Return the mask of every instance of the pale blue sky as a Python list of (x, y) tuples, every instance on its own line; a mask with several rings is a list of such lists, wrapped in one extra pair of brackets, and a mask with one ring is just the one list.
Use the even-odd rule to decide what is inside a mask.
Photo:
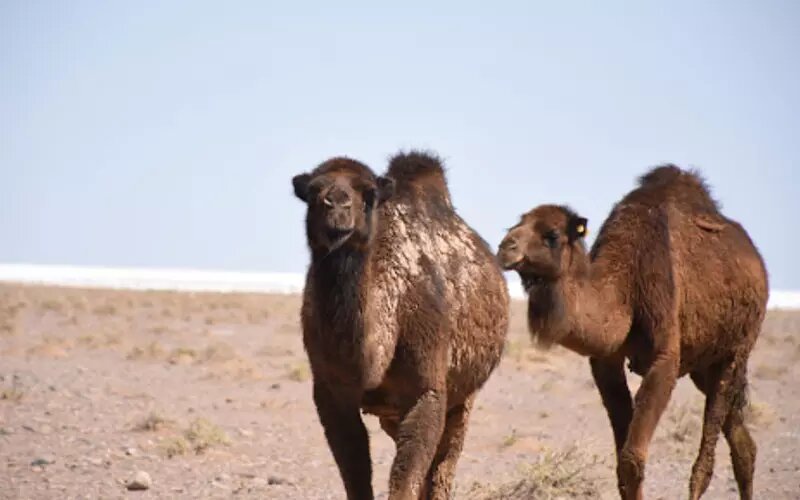
[(423, 2), (378, 6), (376, 2), (85, 2), (5, 1), (0, 4), (0, 262), (199, 268), (268, 271), (303, 271), (308, 259), (302, 228), (304, 206), (292, 196), (290, 177), (334, 155), (347, 154), (383, 171), (388, 156), (402, 147), (432, 148), (447, 160), (454, 201), (461, 214), (494, 246), (522, 212), (542, 202), (567, 202), (588, 218), (595, 233), (611, 207), (648, 167), (665, 161), (701, 168), (728, 216), (741, 220), (765, 255), (774, 288), (800, 288), (800, 269), (795, 263), (798, 245), (800, 133), (800, 2)]

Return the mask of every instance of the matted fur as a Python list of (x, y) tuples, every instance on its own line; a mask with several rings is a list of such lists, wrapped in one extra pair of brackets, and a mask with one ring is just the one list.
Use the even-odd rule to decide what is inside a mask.
[(310, 200), (308, 224), (312, 259), (307, 276), (302, 315), (304, 342), (312, 366), (316, 403), (325, 432), (343, 478), (349, 498), (372, 498), (370, 461), (366, 435), (358, 410), (379, 416), (383, 428), (396, 441), (398, 451), (390, 476), (390, 498), (448, 498), (474, 395), (499, 362), (508, 325), (508, 293), (502, 274), (487, 244), (453, 211), (441, 162), (432, 155), (414, 152), (393, 157), (385, 177), (379, 177), (355, 161), (336, 159), (335, 168), (324, 164), (309, 175), (344, 175), (347, 180), (343, 188), (353, 199), (352, 206), (359, 206), (361, 191), (347, 187), (353, 178), (367, 190), (391, 179), (394, 193), (383, 202), (366, 207), (366, 219), (343, 245), (332, 252), (316, 251), (314, 229), (320, 227), (313, 214), (321, 213)]

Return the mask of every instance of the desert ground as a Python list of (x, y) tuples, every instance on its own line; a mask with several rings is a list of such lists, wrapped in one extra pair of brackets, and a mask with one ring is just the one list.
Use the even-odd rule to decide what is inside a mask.
[[(311, 401), (311, 381), (298, 323), (299, 296), (283, 295), (113, 291), (28, 286), (0, 283), (0, 497), (9, 499), (128, 498), (244, 498), (343, 499), (343, 489)], [(612, 434), (585, 359), (558, 348), (543, 352), (533, 347), (525, 329), (524, 302), (513, 304), (512, 324), (503, 361), (479, 396), (457, 472), (457, 499), (616, 498)], [(750, 404), (747, 417), (759, 447), (755, 486), (757, 499), (796, 499), (800, 492), (800, 312), (770, 311), (750, 364)], [(679, 382), (650, 450), (645, 486), (648, 499), (678, 499), (687, 497), (689, 473), (699, 441), (703, 399), (687, 377)], [(364, 416), (370, 433), (376, 496), (385, 498), (394, 445), (371, 416)], [(715, 474), (705, 499), (738, 499), (725, 441), (719, 441)], [(149, 489), (129, 491), (130, 481), (140, 471), (150, 476)], [(628, 381), (634, 389), (640, 378), (631, 374)]]

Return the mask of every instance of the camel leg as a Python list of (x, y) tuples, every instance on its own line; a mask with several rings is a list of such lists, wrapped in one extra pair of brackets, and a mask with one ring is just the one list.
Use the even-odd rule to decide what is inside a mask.
[[(727, 390), (728, 411), (721, 426), (730, 449), (734, 475), (739, 486), (739, 496), (743, 499), (753, 499), (753, 474), (755, 469), (756, 445), (744, 423), (743, 409), (745, 400), (744, 393), (747, 382), (745, 371), (744, 362), (733, 369), (730, 386)], [(717, 379), (698, 373), (692, 373), (692, 379), (697, 387), (706, 394), (706, 407), (708, 410), (708, 399), (710, 390), (714, 387), (718, 387), (725, 374), (724, 372)], [(707, 466), (708, 474), (712, 473), (714, 456), (712, 446), (711, 455), (711, 465)], [(703, 449), (701, 440), (701, 447), (695, 467), (700, 460)], [(692, 485), (690, 481), (690, 494), (692, 494)], [(693, 481), (695, 473), (693, 467), (692, 474)], [(706, 488), (709, 480), (705, 478)], [(705, 420), (703, 436), (705, 437)], [(703, 493), (704, 487), (697, 496)]]
[(698, 500), (706, 490), (709, 484), (713, 473), (715, 453), (718, 437), (728, 413), (730, 406), (730, 389), (736, 369), (736, 364), (730, 361), (720, 365), (715, 365), (708, 369), (705, 374), (691, 375), (696, 384), (702, 383), (706, 397), (702, 434), (698, 455), (693, 466), (689, 484), (690, 500)]
[(336, 461), (349, 500), (369, 500), (374, 499), (371, 482), (371, 463), (367, 431), (360, 416), (356, 391), (343, 397), (334, 393), (324, 384), (315, 382), (313, 388), (313, 397), (324, 431), (327, 441)]
[(633, 412), (633, 405), (624, 370), (624, 357), (620, 356), (612, 359), (604, 359), (590, 358), (591, 371), (596, 385), (600, 393), (603, 404), (606, 409), (612, 427), (617, 455), (618, 458), (626, 439)]
[(669, 400), (677, 379), (679, 368), (679, 355), (676, 350), (669, 350), (658, 355), (644, 378), (635, 398), (635, 406), (626, 441), (620, 453), (617, 467), (618, 483), (621, 496), (624, 500), (639, 500), (643, 498), (642, 485), (644, 477), (644, 469), (648, 448), (656, 426)]
[(448, 500), (452, 495), (452, 485), (458, 460), (462, 451), (469, 417), (474, 399), (474, 395), (468, 398), (465, 403), (450, 409), (447, 414), (444, 431), (440, 440), (437, 451), (430, 469), (426, 483), (426, 488), (420, 498), (434, 500)]
[(751, 500), (753, 496), (753, 480), (757, 450), (755, 443), (744, 423), (742, 407), (734, 406), (729, 413), (723, 427), (723, 431), (729, 444), (734, 473), (739, 488), (740, 498), (744, 500)]
[(423, 491), (424, 484), (444, 429), (446, 409), (446, 397), (438, 391), (428, 390), (421, 395), (408, 413), (401, 419), (397, 432), (396, 448), (397, 452), (391, 468), (389, 486), (389, 500), (417, 500)]

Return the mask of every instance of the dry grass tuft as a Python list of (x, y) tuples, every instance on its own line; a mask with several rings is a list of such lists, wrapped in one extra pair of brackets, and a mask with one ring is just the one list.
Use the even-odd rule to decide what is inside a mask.
[(101, 304), (97, 306), (93, 309), (93, 314), (100, 316), (111, 316), (117, 314), (118, 311), (116, 306), (111, 303), (104, 303), (106, 304)]
[(528, 337), (520, 337), (513, 339), (507, 339), (504, 349), (503, 355), (517, 363), (522, 364), (527, 362), (532, 363), (547, 363), (550, 359), (548, 353), (534, 346)]
[(171, 333), (170, 329), (163, 325), (157, 325), (153, 326), (148, 329), (149, 333), (156, 335), (162, 335), (166, 334)]
[(193, 421), (183, 435), (192, 443), (195, 452), (200, 453), (209, 448), (216, 445), (230, 445), (231, 441), (227, 434), (218, 426), (203, 418), (198, 418)]
[(154, 360), (163, 358), (166, 355), (166, 351), (162, 345), (157, 341), (153, 341), (144, 347), (136, 346), (126, 355), (126, 359), (131, 360)]
[(663, 425), (666, 438), (665, 439), (672, 444), (690, 449), (690, 445), (696, 444), (699, 440), (702, 428), (702, 405), (695, 404), (692, 402), (684, 402), (669, 409), (664, 419)]
[(101, 334), (86, 334), (80, 335), (77, 339), (78, 344), (91, 349), (95, 349), (120, 345), (122, 342), (122, 334), (117, 332), (108, 332)]
[(554, 391), (559, 385), (559, 381), (553, 377), (549, 377), (542, 382), (539, 388), (539, 392), (544, 393), (548, 393)]
[(295, 356), (295, 351), (289, 347), (269, 344), (267, 344), (256, 352), (256, 355), (260, 357), (291, 357)]
[(0, 400), (13, 402), (17, 402), (21, 401), (25, 393), (19, 388), (15, 386), (0, 389)]
[(167, 458), (171, 458), (187, 454), (192, 448), (191, 444), (182, 434), (165, 439), (159, 444), (162, 451)]
[(232, 346), (226, 343), (218, 342), (207, 347), (203, 352), (202, 359), (207, 362), (224, 362), (234, 360), (239, 358), (238, 354)]
[(287, 373), (286, 377), (290, 380), (296, 382), (304, 382), (310, 380), (311, 376), (311, 371), (309, 366), (307, 362), (300, 362), (290, 367)]
[(229, 436), (217, 425), (203, 418), (198, 418), (191, 422), (188, 428), (180, 435), (171, 437), (162, 441), (161, 448), (165, 455), (169, 458), (185, 454), (191, 451), (197, 454), (201, 454), (212, 447), (220, 445), (227, 446), (231, 444)]
[(55, 312), (56, 313), (63, 313), (65, 309), (65, 304), (59, 300), (55, 299), (43, 299), (39, 304), (39, 306), (42, 310)]
[(591, 458), (582, 454), (576, 445), (565, 450), (557, 452), (545, 452), (536, 463), (521, 467), (519, 473), (522, 477), (499, 486), (475, 484), (466, 496), (471, 499), (492, 500), (548, 500), (566, 498), (593, 498), (599, 496), (601, 491), (597, 478), (592, 475), (592, 471), (600, 462), (596, 456)]
[(759, 402), (751, 401), (744, 410), (744, 417), (746, 424), (752, 427), (767, 428), (776, 420), (776, 410), (768, 404), (763, 402)]
[(776, 380), (781, 378), (788, 373), (788, 367), (771, 364), (760, 364), (753, 372), (754, 377), (764, 380)]
[(2, 318), (4, 319), (0, 319), (0, 336), (12, 336), (16, 334), (16, 327), (15, 322), (6, 318)]
[(517, 433), (516, 429), (512, 429), (511, 433), (505, 437), (502, 443), (501, 448), (507, 448), (512, 446), (518, 441), (519, 437)]
[(172, 350), (166, 360), (171, 364), (177, 364), (181, 365), (193, 363), (197, 357), (197, 353), (193, 348), (180, 347)]
[(57, 359), (68, 357), (68, 351), (74, 347), (74, 342), (73, 340), (61, 337), (48, 335), (48, 336), (43, 337), (41, 342), (32, 346), (27, 349), (27, 355), (39, 357)]
[(141, 432), (154, 432), (173, 426), (175, 422), (167, 418), (160, 413), (153, 411), (145, 417), (141, 421), (134, 425), (134, 430)]

